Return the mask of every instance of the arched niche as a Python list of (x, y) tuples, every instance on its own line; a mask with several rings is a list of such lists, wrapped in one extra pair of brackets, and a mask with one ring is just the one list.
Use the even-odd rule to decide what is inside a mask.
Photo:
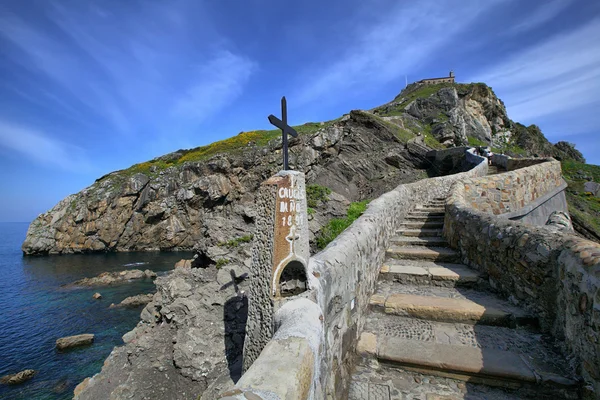
[(303, 263), (297, 260), (290, 260), (283, 269), (280, 276), (278, 286), (278, 292), (281, 297), (288, 297), (297, 295), (307, 290), (308, 281), (306, 273), (306, 269)]

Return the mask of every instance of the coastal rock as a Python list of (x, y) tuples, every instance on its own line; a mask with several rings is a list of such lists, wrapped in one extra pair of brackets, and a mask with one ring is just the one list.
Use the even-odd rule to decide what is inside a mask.
[(102, 297), (102, 295), (100, 293), (96, 292), (92, 297), (95, 299), (101, 299)]
[(154, 294), (141, 294), (137, 295), (128, 297), (116, 305), (112, 303), (109, 308), (124, 307), (136, 307), (150, 303), (152, 301)]
[(60, 338), (56, 340), (56, 348), (60, 350), (92, 344), (94, 340), (94, 334), (81, 334), (67, 337)]
[[(114, 172), (100, 178), (94, 184), (78, 193), (66, 198), (31, 223), (21, 250), (26, 254), (55, 254), (116, 251), (194, 250), (197, 245), (206, 248), (252, 233), (255, 215), (254, 204), (254, 192), (263, 180), (277, 172), (281, 167), (281, 142), (278, 138), (265, 145), (258, 146), (250, 142), (239, 152), (225, 150), (221, 153), (195, 161), (193, 157), (186, 157), (199, 149), (170, 154), (128, 170)], [(289, 150), (290, 166), (306, 172), (307, 182), (327, 186), (350, 202), (378, 196), (398, 185), (419, 179), (423, 160), (415, 157), (407, 150), (405, 142), (399, 140), (393, 127), (377, 117), (362, 111), (353, 111), (345, 118), (325, 125), (309, 124), (313, 132), (291, 139)], [(213, 259), (200, 257), (195, 266), (207, 266), (217, 262)], [(386, 153), (394, 153), (397, 159), (391, 165), (385, 161)], [(238, 140), (245, 141), (243, 133)]]
[(35, 375), (37, 371), (31, 369), (27, 369), (17, 373), (9, 375), (4, 376), (0, 379), (0, 383), (10, 385), (15, 385), (20, 384), (30, 379)]
[(142, 270), (133, 269), (135, 270), (129, 270), (117, 272), (104, 272), (95, 277), (89, 278), (84, 278), (69, 284), (63, 286), (72, 287), (82, 286), (87, 287), (111, 285), (145, 278), (150, 279), (156, 278), (156, 273), (150, 270), (140, 271)]

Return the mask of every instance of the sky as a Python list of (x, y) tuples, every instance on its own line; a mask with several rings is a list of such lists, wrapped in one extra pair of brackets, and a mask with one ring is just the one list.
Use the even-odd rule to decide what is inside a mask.
[(552, 143), (562, 140), (573, 142), (591, 164), (600, 165), (600, 2), (585, 0), (368, 0), (313, 1), (229, 0), (1, 0), (0, 13), (0, 221), (29, 222), (68, 195), (80, 191), (102, 175), (183, 148), (194, 148), (250, 130), (271, 129), (266, 116), (279, 113), (281, 95), (286, 95), (290, 124), (334, 119), (354, 109), (369, 109), (392, 100), (408, 82), (446, 75), (453, 69), (458, 82), (486, 82), (504, 102), (510, 118), (526, 125), (537, 124)]

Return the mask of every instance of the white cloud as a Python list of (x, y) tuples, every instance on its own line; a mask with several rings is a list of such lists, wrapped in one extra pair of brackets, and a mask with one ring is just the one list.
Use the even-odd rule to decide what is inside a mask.
[(83, 173), (88, 171), (92, 168), (83, 150), (77, 146), (59, 141), (50, 137), (46, 134), (35, 129), (5, 121), (0, 121), (0, 146), (8, 150), (18, 152), (33, 161), (41, 164), (60, 168), (67, 171)]
[(536, 46), (526, 49), (476, 76), (472, 77), (473, 81), (487, 82), (503, 98), (512, 118), (518, 120), (529, 120), (543, 116), (576, 108), (598, 102), (598, 92), (600, 92), (600, 55), (597, 44), (600, 40), (600, 19), (596, 19), (568, 33), (559, 34)]
[(256, 68), (256, 64), (250, 60), (227, 51), (222, 51), (206, 64), (199, 66), (193, 83), (185, 94), (176, 101), (172, 109), (173, 114), (179, 116), (197, 121), (201, 121), (228, 104), (241, 94), (244, 86)]
[(506, 33), (513, 34), (519, 34), (536, 28), (537, 27), (550, 21), (556, 17), (574, 1), (571, 0), (554, 0), (552, 1), (539, 3), (536, 11), (522, 16), (523, 17), (523, 21), (511, 27)]
[(377, 23), (367, 26), (357, 26), (354, 31), (348, 32), (348, 43), (339, 43), (349, 50), (339, 59), (324, 67), (320, 65), (307, 73), (306, 84), (295, 97), (300, 104), (321, 100), (325, 97), (339, 97), (342, 90), (351, 88), (358, 83), (363, 86), (384, 84), (405, 74), (429, 57), (446, 44), (452, 44), (453, 36), (458, 33), (480, 14), (496, 5), (500, 1), (460, 1), (441, 7), (438, 2), (431, 1), (423, 2), (401, 2), (394, 8), (385, 10)]

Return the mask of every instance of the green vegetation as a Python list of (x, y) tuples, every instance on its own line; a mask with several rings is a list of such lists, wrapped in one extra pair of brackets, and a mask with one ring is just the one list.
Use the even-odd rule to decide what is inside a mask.
[(329, 221), (321, 230), (319, 235), (316, 240), (316, 242), (318, 249), (323, 249), (333, 240), (348, 227), (359, 217), (364, 213), (370, 200), (363, 200), (365, 201), (351, 203), (347, 212), (347, 216), (344, 218), (335, 218)]
[(218, 246), (223, 247), (233, 248), (237, 247), (242, 243), (247, 243), (251, 242), (253, 238), (253, 234), (249, 234), (241, 237), (235, 238), (230, 240), (226, 242), (222, 242), (218, 243)]
[(591, 181), (600, 182), (600, 166), (582, 163), (571, 160), (566, 160), (561, 162), (563, 175), (569, 186), (566, 191), (569, 210), (574, 223), (581, 225), (590, 231), (595, 232), (596, 236), (600, 238), (600, 198), (595, 197), (590, 193), (584, 191), (584, 182)]
[(306, 185), (307, 205), (310, 208), (316, 208), (320, 202), (327, 202), (329, 198), (328, 199), (328, 195), (332, 192), (329, 188), (315, 184)]
[[(155, 175), (162, 170), (188, 162), (205, 160), (219, 153), (228, 153), (242, 150), (249, 145), (266, 146), (271, 140), (279, 138), (282, 133), (278, 128), (273, 130), (259, 130), (246, 132), (242, 132), (235, 136), (203, 146), (188, 150), (181, 150), (173, 157), (167, 160), (163, 158), (148, 161), (134, 165), (127, 169), (119, 172), (123, 176), (130, 176), (140, 172), (150, 176)], [(341, 118), (322, 123), (311, 122), (293, 127), (301, 135), (305, 135), (312, 134), (323, 128), (330, 126)]]
[[(507, 144), (501, 148), (495, 147), (490, 147), (493, 153), (514, 155), (518, 155), (527, 156), (527, 151), (517, 145), (513, 144)], [(489, 146), (489, 144), (474, 137), (467, 137), (469, 145), (475, 147), (485, 147)]]
[(216, 260), (216, 267), (217, 269), (221, 269), (224, 266), (228, 264), (229, 264), (230, 260), (225, 258), (220, 258)]
[(308, 207), (307, 208), (307, 215), (312, 215), (316, 213), (314, 212), (316, 212), (314, 208)]

